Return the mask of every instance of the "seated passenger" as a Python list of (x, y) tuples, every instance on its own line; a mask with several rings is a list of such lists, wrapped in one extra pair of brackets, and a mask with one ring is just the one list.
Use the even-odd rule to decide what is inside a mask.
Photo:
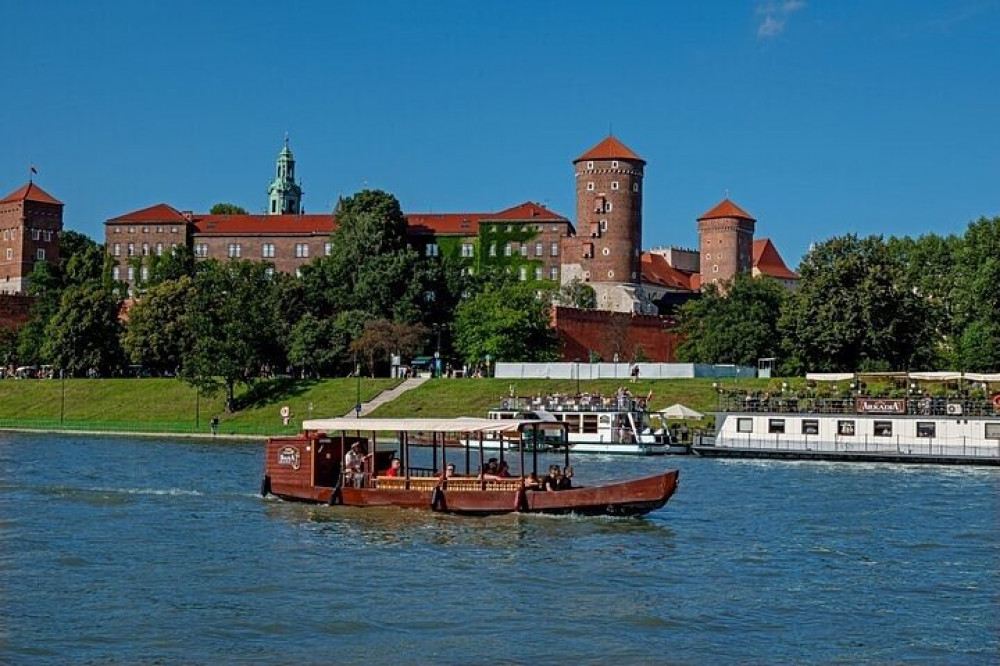
[(390, 467), (385, 471), (384, 476), (391, 477), (398, 477), (402, 476), (401, 462), (399, 458), (393, 458)]
[(364, 483), (364, 455), (362, 451), (360, 443), (354, 442), (345, 456), (344, 470), (347, 481), (357, 488), (363, 487)]
[(509, 465), (506, 460), (499, 462), (498, 469), (496, 475), (497, 478), (510, 478)]
[(567, 465), (557, 482), (557, 490), (565, 490), (572, 489), (572, 479), (574, 472), (572, 466)]
[(543, 490), (550, 491), (555, 491), (559, 489), (558, 486), (561, 475), (560, 469), (558, 465), (551, 465), (548, 473), (542, 480), (541, 485)]
[(541, 487), (537, 477), (534, 472), (530, 472), (523, 480), (523, 486), (525, 490), (539, 490)]
[(456, 474), (456, 468), (454, 463), (448, 463), (446, 467), (445, 474), (445, 478), (453, 478)]

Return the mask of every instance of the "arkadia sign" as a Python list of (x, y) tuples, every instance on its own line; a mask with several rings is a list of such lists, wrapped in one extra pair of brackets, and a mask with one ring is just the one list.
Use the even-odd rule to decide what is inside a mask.
[(856, 401), (856, 412), (861, 413), (886, 414), (906, 414), (906, 399), (884, 399), (858, 398)]

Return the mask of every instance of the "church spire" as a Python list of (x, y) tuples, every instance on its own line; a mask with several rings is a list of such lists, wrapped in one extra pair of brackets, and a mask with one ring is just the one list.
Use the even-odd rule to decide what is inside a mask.
[(289, 140), (287, 132), (285, 138), (285, 144), (277, 159), (275, 178), (270, 185), (268, 191), (269, 198), (268, 207), (268, 213), (273, 215), (288, 214), (300, 214), (302, 189), (295, 181), (295, 161), (289, 146)]

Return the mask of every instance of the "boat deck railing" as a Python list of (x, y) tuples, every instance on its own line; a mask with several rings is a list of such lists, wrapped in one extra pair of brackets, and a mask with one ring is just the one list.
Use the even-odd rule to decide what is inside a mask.
[(495, 406), (492, 410), (515, 411), (529, 411), (544, 410), (550, 412), (618, 412), (645, 411), (647, 407), (646, 397), (624, 396), (605, 396), (584, 394), (579, 396), (561, 396), (527, 397), (517, 396), (505, 398), (499, 406)]
[[(961, 397), (948, 398), (939, 397), (892, 398), (876, 396), (860, 396), (845, 398), (811, 397), (746, 393), (748, 394), (720, 394), (719, 407), (722, 412), (776, 413), (809, 415), (814, 414), (874, 414), (887, 416), (906, 416), (988, 417), (1000, 416), (1000, 408), (993, 401)], [(859, 411), (857, 407), (859, 399), (871, 401), (888, 401), (901, 404), (903, 409), (896, 411)]]
[(726, 433), (722, 435), (709, 432), (696, 434), (694, 446), (710, 446), (767, 451), (804, 451), (816, 453), (857, 453), (908, 456), (981, 458), (1000, 458), (1000, 441), (989, 443), (985, 440), (968, 437), (938, 437), (926, 442), (922, 442), (900, 436), (888, 437), (863, 435), (855, 436), (837, 436), (832, 439), (814, 435), (797, 435), (791, 439), (788, 435), (770, 435), (747, 433)]

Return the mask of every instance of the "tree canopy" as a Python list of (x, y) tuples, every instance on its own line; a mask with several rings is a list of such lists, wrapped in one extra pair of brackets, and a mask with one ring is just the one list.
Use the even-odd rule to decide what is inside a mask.
[(210, 210), (210, 214), (215, 215), (244, 215), (248, 214), (248, 211), (242, 207), (235, 204), (224, 202), (220, 202), (213, 205)]

